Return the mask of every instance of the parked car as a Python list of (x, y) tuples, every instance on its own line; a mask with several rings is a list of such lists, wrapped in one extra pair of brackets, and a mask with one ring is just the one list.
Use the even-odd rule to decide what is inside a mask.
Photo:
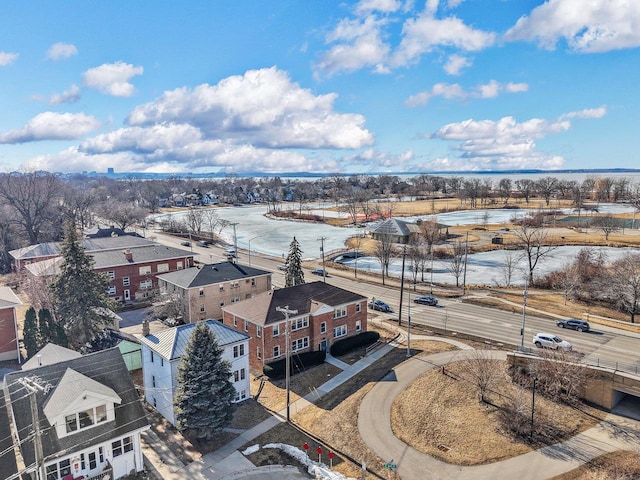
[(205, 240), (201, 240), (197, 242), (198, 246), (204, 247), (208, 247), (209, 242)]
[(190, 245), (191, 247), (191, 242), (188, 241), (184, 241), (180, 243), (180, 245), (189, 247)]
[(438, 300), (435, 297), (427, 295), (423, 295), (415, 298), (413, 299), (414, 303), (431, 306), (435, 306), (438, 304)]
[(566, 351), (572, 351), (572, 344), (569, 342), (560, 338), (555, 335), (547, 333), (537, 333), (533, 338), (533, 343), (539, 348), (548, 348), (556, 350), (560, 349)]
[(588, 322), (577, 319), (568, 319), (566, 320), (562, 320), (557, 322), (557, 326), (563, 328), (568, 328), (576, 330), (580, 332), (586, 332), (590, 331), (590, 326)]
[(280, 263), (282, 264), (278, 265), (278, 270), (283, 270), (281, 271), (286, 272), (288, 267), (290, 266), (285, 263)]
[(388, 313), (393, 313), (393, 310), (388, 304), (381, 300), (373, 300), (368, 303), (369, 308), (373, 309), (374, 310), (383, 312)]
[(323, 269), (315, 269), (311, 271), (312, 274), (325, 277), (329, 277), (328, 273)]

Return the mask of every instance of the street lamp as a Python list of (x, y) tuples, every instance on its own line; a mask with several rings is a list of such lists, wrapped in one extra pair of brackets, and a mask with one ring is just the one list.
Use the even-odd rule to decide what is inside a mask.
[(536, 383), (538, 379), (535, 375), (533, 378), (532, 400), (531, 424), (531, 428), (530, 435), (533, 436), (534, 428), (534, 422), (535, 402), (535, 397)]
[(526, 304), (527, 298), (528, 280), (525, 279), (525, 287), (523, 293), (523, 309), (522, 316), (521, 339), (521, 351), (524, 351), (524, 338), (526, 318)]
[[(251, 241), (256, 238), (259, 238), (260, 236), (259, 234), (258, 236), (252, 237), (252, 238), (248, 240), (248, 261), (250, 267), (251, 265)], [(237, 256), (237, 251), (236, 254)]]

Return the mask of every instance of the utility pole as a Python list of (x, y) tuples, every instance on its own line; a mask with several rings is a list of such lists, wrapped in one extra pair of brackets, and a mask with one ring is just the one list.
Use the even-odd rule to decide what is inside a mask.
[(411, 331), (411, 290), (409, 290), (408, 299), (408, 307), (407, 305), (408, 313), (408, 317), (407, 338), (407, 357), (408, 359), (411, 355), (410, 339)]
[(46, 479), (41, 433), (40, 426), (40, 420), (38, 414), (36, 393), (41, 391), (45, 391), (49, 389), (40, 385), (34, 378), (24, 377), (17, 380), (25, 387), (25, 389), (29, 392), (29, 396), (31, 411), (33, 431), (35, 460), (37, 479), (42, 480)]
[(524, 351), (524, 338), (526, 318), (526, 306), (528, 286), (528, 279), (525, 279), (525, 287), (523, 293), (523, 304), (522, 317), (521, 340), (521, 351)]
[(237, 241), (236, 226), (237, 228), (238, 223), (236, 222), (237, 223), (233, 223), (229, 224), (233, 227), (234, 235), (233, 233), (234, 239), (234, 254), (233, 263), (237, 263), (238, 256)]
[(470, 233), (466, 232), (465, 251), (465, 257), (463, 275), (463, 295), (467, 294), (466, 293), (466, 277), (467, 269), (468, 249), (468, 238), (469, 234)]
[(288, 424), (290, 421), (290, 345), (289, 332), (290, 328), (289, 321), (289, 314), (297, 314), (299, 310), (290, 310), (287, 305), (284, 307), (276, 307), (276, 311), (280, 312), (284, 314), (286, 320), (285, 331), (285, 338), (286, 344), (285, 348), (286, 356), (286, 374), (285, 378), (286, 390), (286, 420)]
[(321, 245), (320, 249), (322, 257), (322, 264), (323, 276), (323, 280), (326, 284), (326, 276), (325, 263), (324, 244), (324, 240), (326, 240), (326, 237), (320, 237), (319, 240), (321, 241)]
[(406, 243), (403, 248), (402, 259), (401, 283), (400, 290), (399, 314), (398, 319), (398, 326), (401, 326), (402, 310), (403, 297), (404, 285), (404, 273), (405, 267), (406, 247)]

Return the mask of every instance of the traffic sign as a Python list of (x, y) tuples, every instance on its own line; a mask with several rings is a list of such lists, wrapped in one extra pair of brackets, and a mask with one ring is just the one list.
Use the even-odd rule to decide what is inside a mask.
[(384, 468), (393, 469), (397, 469), (397, 464), (395, 464), (393, 463), (393, 459), (391, 459), (391, 460), (383, 465)]

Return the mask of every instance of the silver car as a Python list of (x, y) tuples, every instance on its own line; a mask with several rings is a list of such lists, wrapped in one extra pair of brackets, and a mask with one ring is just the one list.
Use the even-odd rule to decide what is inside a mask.
[(571, 351), (572, 349), (572, 344), (569, 342), (560, 338), (555, 335), (547, 333), (537, 333), (533, 338), (533, 342), (537, 348), (548, 348), (556, 350)]

